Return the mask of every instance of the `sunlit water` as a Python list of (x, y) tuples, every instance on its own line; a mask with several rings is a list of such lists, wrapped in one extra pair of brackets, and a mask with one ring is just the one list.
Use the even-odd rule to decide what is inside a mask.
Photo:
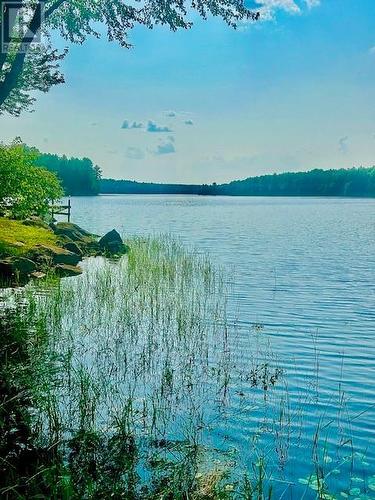
[(215, 420), (210, 431), (213, 444), (219, 448), (235, 451), (234, 460), (243, 467), (252, 467), (254, 448), (263, 450), (269, 473), (277, 479), (277, 497), (314, 498), (315, 492), (302, 483), (314, 472), (314, 434), (319, 431), (318, 459), (329, 475), (330, 491), (337, 496), (344, 491), (353, 498), (375, 498), (375, 272), (375, 200), (303, 198), (243, 198), (176, 196), (123, 196), (78, 197), (72, 200), (74, 222), (99, 235), (115, 227), (122, 235), (170, 233), (202, 251), (208, 251), (214, 262), (223, 265), (233, 283), (229, 305), (230, 319), (239, 325), (236, 336), (232, 339), (233, 361), (243, 368), (249, 368), (260, 343), (269, 345), (273, 363), (281, 367), (284, 375), (269, 392), (253, 387), (250, 379), (236, 380), (236, 387), (231, 387), (227, 409), (221, 420)]

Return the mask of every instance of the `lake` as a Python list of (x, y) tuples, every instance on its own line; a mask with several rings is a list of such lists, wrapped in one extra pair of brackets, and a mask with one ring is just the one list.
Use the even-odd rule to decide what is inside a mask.
[[(236, 450), (241, 466), (251, 467), (254, 442), (264, 450), (270, 473), (279, 486), (277, 498), (315, 498), (314, 488), (305, 490), (306, 480), (313, 473), (314, 437), (318, 434), (321, 445), (318, 451), (330, 477), (334, 495), (346, 494), (354, 498), (375, 498), (375, 199), (293, 198), (250, 198), (175, 196), (108, 195), (108, 196), (72, 198), (72, 217), (74, 222), (97, 234), (116, 228), (123, 236), (168, 233), (181, 239), (183, 243), (209, 253), (213, 261), (224, 268), (231, 284), (228, 308), (231, 322), (236, 325), (236, 334), (231, 340), (234, 363), (243, 366), (250, 365), (255, 355), (266, 356), (265, 366), (277, 364), (283, 374), (271, 392), (259, 391), (248, 379), (236, 380), (225, 415), (211, 428), (215, 446)], [(293, 495), (288, 487), (294, 483)]]

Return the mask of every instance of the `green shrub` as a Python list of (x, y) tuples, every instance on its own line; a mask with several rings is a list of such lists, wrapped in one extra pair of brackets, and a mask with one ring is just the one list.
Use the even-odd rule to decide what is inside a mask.
[(19, 140), (15, 140), (9, 145), (0, 144), (0, 213), (16, 219), (21, 219), (33, 215), (45, 216), (48, 212), (48, 206), (50, 201), (59, 199), (63, 194), (63, 190), (57, 177), (52, 173), (42, 168), (34, 166), (39, 154), (25, 147)]

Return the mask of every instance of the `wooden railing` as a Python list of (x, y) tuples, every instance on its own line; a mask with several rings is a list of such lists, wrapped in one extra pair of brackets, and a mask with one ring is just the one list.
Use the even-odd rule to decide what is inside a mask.
[(51, 216), (53, 220), (55, 215), (63, 215), (68, 217), (68, 222), (70, 222), (71, 216), (71, 201), (69, 197), (68, 204), (66, 205), (53, 205), (55, 204), (50, 205)]

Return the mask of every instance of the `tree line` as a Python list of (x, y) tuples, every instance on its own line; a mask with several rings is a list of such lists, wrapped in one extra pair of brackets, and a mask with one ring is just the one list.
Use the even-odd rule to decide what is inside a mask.
[(375, 197), (375, 167), (367, 168), (361, 168), (323, 170), (318, 168), (307, 172), (292, 172), (252, 177), (242, 180), (238, 180), (225, 184), (198, 185), (176, 184), (143, 183), (126, 180), (102, 179), (100, 183), (100, 193), (107, 194), (180, 194), (203, 195), (252, 196), (332, 196), (355, 197)]
[(208, 186), (181, 184), (172, 184), (154, 183), (140, 182), (128, 180), (102, 179), (100, 182), (100, 193), (103, 194), (197, 194), (205, 194), (204, 191)]
[(44, 168), (54, 173), (60, 180), (63, 188), (66, 195), (73, 196), (79, 196), (83, 195), (88, 196), (99, 194), (100, 187), (101, 169), (88, 158), (79, 158), (63, 156), (59, 156), (55, 154), (46, 154), (40, 153), (35, 162), (36, 165)]

